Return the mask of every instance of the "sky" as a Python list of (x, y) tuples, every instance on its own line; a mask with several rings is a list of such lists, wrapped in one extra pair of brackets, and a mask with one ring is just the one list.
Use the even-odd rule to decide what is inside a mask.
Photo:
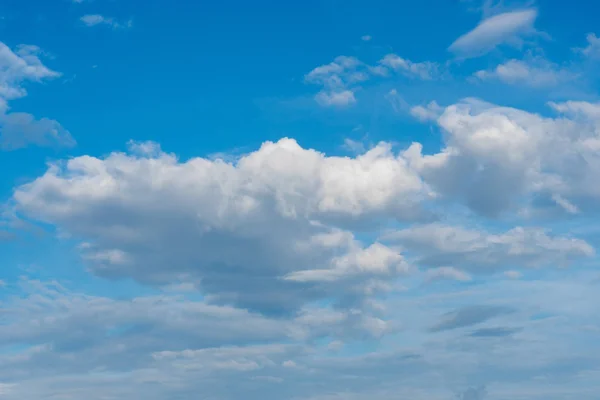
[(302, 1), (4, 0), (0, 10), (0, 400), (146, 399), (151, 400), (530, 400), (597, 399), (600, 392), (600, 275), (597, 249), (600, 245), (600, 52), (599, 5), (592, 1), (508, 0), (395, 1), (321, 0)]

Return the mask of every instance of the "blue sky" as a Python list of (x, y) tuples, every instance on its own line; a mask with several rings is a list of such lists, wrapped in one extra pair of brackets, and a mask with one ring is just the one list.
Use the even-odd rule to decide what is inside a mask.
[(441, 400), (529, 400), (596, 399), (600, 389), (598, 286), (600, 139), (600, 35), (597, 6), (591, 2), (558, 5), (550, 1), (415, 1), (191, 2), (120, 0), (8, 0), (0, 6), (0, 190), (0, 399), (146, 399)]

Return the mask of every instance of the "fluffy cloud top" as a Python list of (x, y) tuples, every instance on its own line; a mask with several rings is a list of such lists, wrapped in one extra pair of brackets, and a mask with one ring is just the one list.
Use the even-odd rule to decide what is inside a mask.
[(420, 217), (420, 201), (428, 196), (427, 188), (403, 158), (392, 153), (388, 145), (382, 144), (354, 158), (330, 157), (316, 151), (301, 148), (293, 139), (283, 139), (276, 143), (267, 142), (258, 151), (245, 155), (234, 164), (197, 158), (182, 162), (151, 144), (132, 144), (130, 154), (114, 153), (103, 159), (85, 156), (52, 166), (45, 175), (17, 190), (14, 196), (20, 211), (60, 227), (86, 243), (81, 250), (96, 274), (111, 277), (131, 277), (141, 282), (163, 285), (186, 281), (196, 282), (211, 299), (261, 310), (296, 310), (303, 302), (329, 296), (340, 296), (349, 291), (359, 296), (371, 279), (383, 279), (406, 271), (402, 258), (398, 253), (378, 243), (365, 247), (344, 226), (385, 217), (408, 221)]
[(423, 155), (421, 144), (414, 144), (403, 154), (410, 162), (410, 166), (419, 172), (426, 182), (441, 194), (459, 200), (481, 214), (492, 216), (516, 207), (530, 207), (535, 193), (538, 202), (537, 206), (551, 211), (553, 207), (570, 213), (576, 207), (592, 208), (600, 195), (597, 185), (593, 183), (600, 167), (600, 160), (597, 154), (599, 140), (598, 119), (595, 104), (583, 102), (554, 105), (555, 110), (567, 113), (572, 118), (549, 118), (533, 113), (506, 107), (500, 107), (473, 99), (467, 99), (460, 103), (447, 107), (436, 122), (446, 134), (446, 144), (441, 152), (431, 155)]

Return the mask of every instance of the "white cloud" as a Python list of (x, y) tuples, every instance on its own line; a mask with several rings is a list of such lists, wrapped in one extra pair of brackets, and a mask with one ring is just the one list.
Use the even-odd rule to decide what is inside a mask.
[(369, 78), (363, 70), (365, 65), (354, 57), (338, 56), (332, 63), (320, 66), (314, 69), (305, 76), (306, 82), (323, 86), (323, 90), (318, 93), (315, 97), (317, 103), (324, 106), (344, 107), (356, 103), (353, 86), (356, 84)]
[[(454, 269), (469, 271), (475, 273), (486, 273), (495, 272), (500, 269), (523, 267), (530, 268), (546, 266), (565, 266), (575, 259), (590, 257), (595, 254), (593, 247), (583, 240), (565, 237), (558, 237), (550, 235), (542, 229), (517, 227), (500, 234), (495, 234), (435, 223), (413, 227), (389, 234), (384, 239), (399, 243), (404, 250), (416, 255), (419, 264), (437, 269), (428, 274), (448, 276), (461, 277)], [(468, 276), (462, 276), (464, 281)], [(439, 269), (452, 267), (453, 269)]]
[(322, 281), (335, 281), (363, 275), (370, 276), (370, 275), (386, 277), (391, 277), (395, 276), (399, 273), (407, 273), (409, 269), (402, 256), (396, 251), (390, 249), (378, 243), (376, 243), (365, 249), (358, 248), (341, 257), (337, 257), (332, 260), (332, 267), (327, 269), (295, 271), (285, 277), (288, 280), (301, 282)]
[(479, 213), (492, 216), (533, 202), (535, 196), (536, 206), (552, 211), (552, 207), (565, 211), (554, 199), (560, 198), (563, 205), (570, 203), (577, 210), (590, 209), (600, 196), (600, 191), (594, 181), (600, 170), (600, 159), (597, 150), (600, 146), (599, 125), (595, 104), (583, 102), (570, 102), (552, 105), (557, 110), (565, 110), (570, 118), (546, 118), (539, 115), (507, 107), (499, 107), (473, 99), (468, 99), (448, 107), (436, 121), (444, 132), (445, 146), (441, 152), (431, 155), (422, 155), (422, 145), (415, 143), (404, 154), (411, 164), (438, 193), (460, 201)]
[(476, 57), (484, 54), (503, 44), (515, 45), (522, 43), (522, 37), (530, 35), (536, 32), (534, 28), (534, 23), (537, 17), (537, 10), (533, 9), (527, 9), (516, 11), (508, 12), (492, 16), (481, 21), (477, 27), (460, 37), (450, 45), (449, 50), (460, 57)]
[(329, 92), (323, 91), (319, 92), (315, 97), (316, 102), (323, 106), (337, 106), (342, 107), (351, 105), (357, 102), (354, 93), (350, 90), (342, 90), (340, 91), (333, 91)]
[(71, 146), (75, 143), (69, 132), (57, 122), (48, 118), (36, 119), (33, 115), (21, 112), (17, 113), (9, 112), (8, 101), (26, 96), (27, 93), (23, 86), (27, 82), (38, 82), (59, 77), (61, 74), (46, 67), (38, 57), (43, 53), (39, 47), (31, 45), (19, 45), (15, 53), (3, 43), (0, 42), (0, 148), (4, 150), (12, 150), (24, 147), (31, 144), (41, 146)]
[(595, 33), (589, 33), (586, 38), (588, 44), (585, 48), (579, 49), (575, 49), (577, 50), (587, 57), (592, 58), (600, 58), (600, 38), (597, 37)]
[(430, 80), (439, 76), (438, 65), (431, 62), (422, 62), (418, 63), (402, 58), (395, 54), (388, 54), (375, 65), (371, 66), (354, 57), (338, 56), (333, 62), (315, 68), (305, 76), (305, 82), (322, 86), (324, 88), (314, 97), (318, 104), (328, 107), (332, 106), (343, 107), (356, 103), (355, 92), (365, 82), (374, 78), (391, 77), (391, 71), (397, 72), (403, 76), (411, 78), (418, 78), (424, 80)]
[(174, 155), (161, 152), (156, 146), (134, 145), (130, 154), (114, 153), (104, 158), (84, 156), (51, 166), (45, 175), (17, 189), (14, 196), (19, 211), (58, 226), (73, 237), (91, 243), (82, 252), (95, 274), (112, 277), (130, 277), (140, 282), (164, 286), (185, 281), (196, 282), (204, 294), (213, 301), (236, 304), (268, 312), (294, 310), (306, 302), (320, 298), (347, 295), (365, 297), (372, 279), (388, 279), (405, 272), (401, 257), (395, 252), (379, 244), (365, 247), (342, 227), (391, 218), (410, 220), (424, 216), (419, 203), (430, 195), (419, 177), (409, 169), (405, 160), (392, 154), (390, 145), (382, 144), (353, 158), (329, 157), (316, 151), (301, 148), (293, 139), (283, 139), (276, 143), (266, 142), (259, 150), (240, 158), (236, 165), (196, 157), (181, 163)]
[(556, 65), (542, 59), (537, 59), (526, 61), (522, 61), (513, 59), (501, 64), (491, 70), (482, 70), (478, 71), (473, 75), (480, 80), (492, 80), (496, 79), (509, 84), (513, 84), (524, 85), (534, 87), (550, 87), (573, 79), (577, 76), (567, 69), (562, 69)]
[(81, 17), (80, 20), (82, 23), (89, 27), (92, 27), (100, 25), (107, 25), (115, 29), (122, 28), (130, 28), (133, 26), (133, 22), (131, 19), (123, 23), (117, 21), (113, 18), (104, 16), (99, 14), (88, 14)]
[(337, 56), (333, 62), (315, 68), (305, 76), (305, 80), (310, 83), (314, 83), (329, 87), (337, 87), (349, 82), (357, 71), (357, 68), (364, 64), (354, 57), (342, 56)]
[[(25, 96), (27, 91), (20, 85), (27, 81), (34, 81), (38, 82), (47, 79), (58, 78), (61, 74), (51, 70), (43, 65), (39, 57), (39, 49), (35, 46), (20, 46), (16, 54), (8, 46), (0, 42), (0, 97), (6, 100), (9, 100)], [(1, 103), (0, 108), (4, 108)]]
[[(362, 345), (381, 346), (381, 341), (364, 342), (361, 335), (344, 339), (349, 352), (334, 353), (343, 343), (338, 339), (331, 341), (329, 334), (347, 333), (352, 325), (369, 327), (372, 333), (380, 332), (388, 323), (356, 314), (317, 309), (293, 319), (272, 319), (228, 307), (208, 306), (202, 302), (167, 296), (139, 297), (128, 300), (116, 300), (73, 293), (56, 283), (27, 282), (33, 289), (21, 295), (3, 300), (3, 321), (9, 323), (0, 325), (0, 339), (7, 350), (0, 355), (1, 394), (9, 400), (75, 396), (95, 400), (141, 396), (146, 399), (193, 398), (200, 392), (208, 398), (231, 399), (251, 397), (272, 400), (286, 398), (330, 400), (396, 399), (400, 396), (416, 400), (447, 400), (456, 392), (472, 395), (474, 391), (464, 389), (476, 373), (480, 382), (494, 382), (489, 388), (489, 397), (543, 400), (553, 397), (592, 400), (598, 391), (598, 346), (589, 345), (596, 308), (597, 285), (569, 276), (560, 281), (503, 281), (462, 291), (455, 289), (415, 297), (404, 297), (394, 304), (395, 318), (408, 324), (397, 333), (404, 341), (401, 348), (378, 351), (362, 351)], [(317, 331), (324, 326), (334, 326), (340, 321), (346, 321), (331, 332), (320, 331), (322, 341), (311, 340), (316, 336), (289, 336), (289, 325)], [(551, 385), (538, 377), (549, 371), (558, 384)], [(531, 322), (539, 312), (557, 316)]]
[(418, 106), (411, 107), (410, 112), (411, 115), (416, 118), (423, 122), (430, 121), (435, 121), (442, 114), (443, 108), (436, 103), (438, 102), (432, 101), (425, 106), (418, 105)]
[(55, 120), (44, 118), (37, 120), (31, 114), (25, 113), (3, 113), (0, 109), (0, 148), (4, 150), (12, 150), (31, 145), (51, 147), (71, 147), (76, 144), (70, 133)]
[(600, 103), (591, 103), (583, 101), (567, 101), (562, 103), (549, 102), (548, 105), (558, 112), (565, 114), (570, 117), (581, 120), (590, 120), (595, 122), (600, 121)]
[(380, 64), (392, 70), (400, 72), (410, 77), (415, 77), (426, 80), (433, 79), (438, 73), (438, 69), (437, 64), (430, 62), (413, 62), (403, 58), (395, 54), (389, 54), (379, 61)]
[(361, 37), (361, 40), (367, 42), (372, 40), (372, 36), (368, 35), (365, 35)]

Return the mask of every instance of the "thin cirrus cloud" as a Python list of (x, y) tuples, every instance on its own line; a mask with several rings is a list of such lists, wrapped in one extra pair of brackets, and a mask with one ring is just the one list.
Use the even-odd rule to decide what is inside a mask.
[(432, 80), (440, 77), (439, 67), (436, 63), (427, 61), (423, 62), (415, 62), (401, 57), (396, 54), (390, 53), (381, 58), (375, 65), (370, 65), (354, 57), (344, 56), (337, 56), (333, 62), (315, 68), (304, 76), (306, 83), (322, 86), (322, 90), (315, 95), (315, 101), (320, 105), (326, 107), (345, 107), (353, 105), (358, 102), (354, 93), (367, 81), (379, 78), (392, 78), (395, 74), (409, 79)]
[(131, 19), (124, 22), (120, 22), (111, 17), (107, 17), (99, 14), (86, 14), (79, 19), (85, 26), (90, 27), (100, 26), (102, 25), (112, 27), (113, 29), (130, 28), (133, 26), (133, 22)]
[(452, 43), (448, 49), (458, 57), (463, 58), (477, 57), (489, 52), (498, 46), (505, 44), (514, 45), (518, 45), (522, 42), (522, 38), (536, 33), (534, 26), (538, 13), (536, 9), (527, 9), (517, 11), (507, 12), (489, 17), (480, 22), (474, 29), (461, 36)]
[(541, 58), (524, 61), (513, 59), (507, 61), (490, 70), (483, 70), (477, 71), (473, 76), (480, 81), (489, 81), (497, 80), (507, 84), (518, 85), (523, 85), (535, 88), (547, 88), (571, 81), (577, 78), (577, 74), (569, 70)]

